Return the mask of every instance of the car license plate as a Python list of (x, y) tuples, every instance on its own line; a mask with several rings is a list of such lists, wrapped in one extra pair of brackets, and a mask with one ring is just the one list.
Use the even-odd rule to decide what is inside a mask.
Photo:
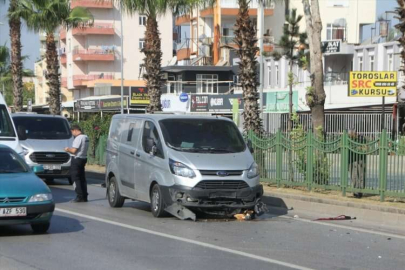
[(0, 217), (5, 217), (22, 216), (27, 216), (26, 207), (18, 207), (16, 208), (0, 208)]
[(61, 165), (58, 165), (52, 164), (50, 165), (43, 165), (45, 171), (46, 170), (61, 170)]

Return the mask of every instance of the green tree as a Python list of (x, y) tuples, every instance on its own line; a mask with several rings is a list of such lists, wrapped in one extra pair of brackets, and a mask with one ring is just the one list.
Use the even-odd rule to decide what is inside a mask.
[(56, 43), (54, 35), (55, 31), (57, 31), (59, 27), (78, 27), (84, 25), (93, 23), (93, 17), (87, 9), (81, 7), (77, 7), (71, 10), (69, 0), (19, 0), (17, 8), (8, 15), (12, 18), (23, 18), (30, 29), (36, 32), (44, 31), (46, 35), (46, 50), (47, 76), (49, 88), (49, 94), (50, 98), (49, 103), (51, 114), (58, 115), (61, 113), (60, 94), (60, 84), (59, 61), (56, 49)]
[(289, 115), (288, 130), (291, 132), (293, 124), (292, 116), (293, 114), (293, 87), (294, 83), (293, 72), (293, 65), (296, 64), (301, 67), (304, 66), (303, 59), (306, 59), (305, 51), (308, 47), (307, 42), (307, 33), (300, 33), (299, 28), (299, 24), (303, 16), (301, 15), (297, 15), (296, 9), (292, 9), (290, 14), (286, 15), (284, 27), (283, 30), (283, 34), (278, 44), (278, 46), (282, 48), (283, 52), (282, 53), (286, 58), (289, 62), (289, 72), (288, 76), (289, 92)]

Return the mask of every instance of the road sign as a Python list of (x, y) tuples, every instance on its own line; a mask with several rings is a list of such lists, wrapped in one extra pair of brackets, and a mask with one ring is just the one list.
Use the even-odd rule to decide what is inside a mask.
[(354, 71), (350, 73), (348, 89), (348, 97), (395, 97), (397, 90), (397, 72), (362, 72)]

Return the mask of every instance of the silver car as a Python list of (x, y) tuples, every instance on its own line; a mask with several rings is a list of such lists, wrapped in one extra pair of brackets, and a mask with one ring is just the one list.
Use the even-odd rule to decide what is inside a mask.
[(65, 178), (72, 184), (70, 176), (71, 156), (63, 150), (66, 147), (71, 147), (73, 141), (73, 137), (67, 120), (60, 116), (21, 113), (12, 114), (12, 118), (16, 127), (21, 146), (23, 149), (25, 162), (31, 167), (39, 165), (43, 165), (45, 171), (37, 174), (39, 177), (44, 178), (48, 181), (52, 181), (55, 178)]
[(246, 209), (253, 209), (263, 194), (263, 189), (259, 182), (258, 166), (255, 162), (251, 152), (235, 124), (229, 119), (224, 118), (178, 115), (157, 114), (147, 115), (115, 115), (111, 123), (107, 145), (107, 161), (106, 178), (107, 194), (109, 202), (112, 207), (121, 207), (127, 198), (151, 203), (151, 210), (154, 217), (159, 217), (168, 212), (182, 219), (187, 218), (195, 219), (194, 210), (217, 214), (227, 214), (231, 215)]

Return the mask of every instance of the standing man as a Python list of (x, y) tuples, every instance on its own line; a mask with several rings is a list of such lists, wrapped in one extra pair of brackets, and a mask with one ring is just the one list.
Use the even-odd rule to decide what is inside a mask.
[(71, 148), (67, 147), (66, 146), (65, 151), (73, 155), (71, 162), (71, 177), (74, 183), (74, 185), (77, 196), (72, 202), (88, 202), (87, 184), (85, 176), (85, 166), (87, 162), (87, 154), (89, 143), (89, 139), (87, 135), (82, 134), (81, 128), (77, 125), (73, 125), (71, 128), (72, 133), (75, 138), (73, 144)]

